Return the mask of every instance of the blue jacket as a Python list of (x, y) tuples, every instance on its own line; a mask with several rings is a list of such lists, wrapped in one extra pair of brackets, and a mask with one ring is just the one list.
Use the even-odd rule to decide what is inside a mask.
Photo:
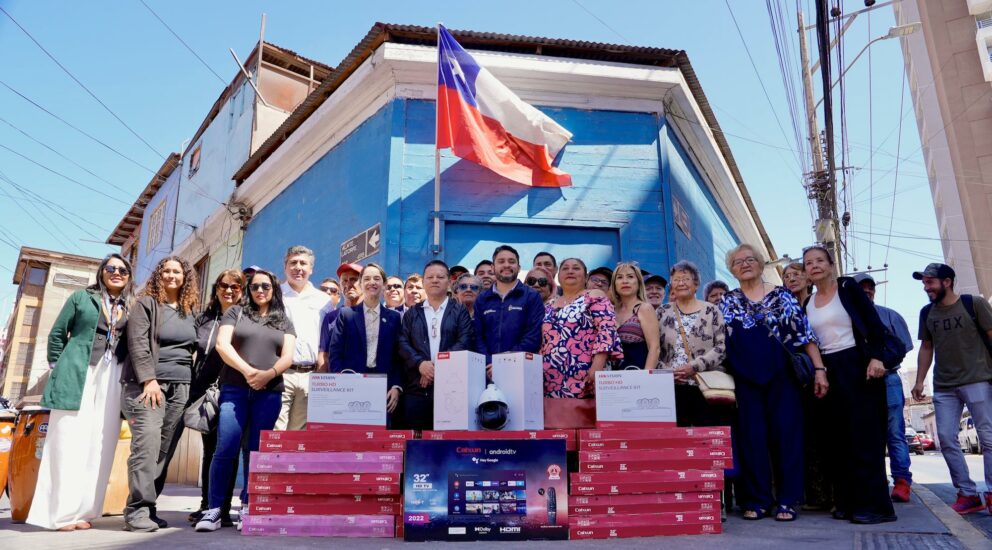
[(486, 364), (491, 364), (493, 354), (507, 352), (526, 352), (539, 353), (542, 345), (542, 326), (545, 313), (545, 308), (539, 293), (518, 281), (515, 287), (503, 298), (494, 291), (495, 286), (482, 292), (475, 302), (475, 319), (476, 351), (486, 356)]
[(401, 327), (401, 314), (379, 305), (380, 320), (375, 369), (367, 368), (366, 333), (363, 304), (355, 306), (337, 310), (339, 313), (331, 331), (328, 352), (329, 372), (340, 372), (348, 370), (364, 374), (386, 374), (388, 388), (398, 387), (402, 388), (402, 366), (398, 353), (398, 344)]

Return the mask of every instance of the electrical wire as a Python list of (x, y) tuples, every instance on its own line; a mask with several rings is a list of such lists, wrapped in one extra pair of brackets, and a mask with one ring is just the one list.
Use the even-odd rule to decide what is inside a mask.
[(140, 0), (141, 4), (179, 41), (187, 50), (225, 86), (227, 85), (227, 82), (215, 71), (207, 64), (205, 60), (198, 55), (189, 44), (188, 44), (162, 19), (144, 0)]
[[(872, 90), (872, 48), (868, 47), (867, 57), (868, 71), (868, 77), (867, 81), (868, 89), (868, 119), (869, 151), (873, 146), (873, 113)], [(868, 174), (869, 182), (869, 195), (874, 197), (874, 154), (869, 157), (869, 169)], [(874, 201), (869, 201), (869, 238), (872, 238), (871, 229), (874, 224)], [(871, 26), (871, 12), (867, 12), (867, 36), (872, 37)], [(869, 243), (868, 252), (868, 265), (872, 264), (872, 247)], [(903, 105), (900, 102), (900, 108), (898, 112), (902, 112)], [(906, 71), (902, 71), (904, 76)]]
[(605, 27), (626, 42), (630, 42), (625, 36), (615, 29), (594, 13), (577, 0), (572, 0), (573, 3), (589, 15), (595, 19)]
[[(895, 211), (896, 196), (898, 193), (899, 167), (899, 154), (901, 149), (902, 135), (902, 124), (900, 119), (897, 142), (895, 173), (893, 185), (892, 201), (890, 211), (889, 238), (886, 248), (885, 263), (888, 261), (889, 249), (891, 243), (893, 218)], [(906, 71), (903, 71), (901, 87), (900, 102), (900, 113), (902, 110), (905, 97), (905, 91)]]
[(0, 148), (1, 148), (22, 158), (48, 171), (93, 192), (122, 204), (128, 205), (131, 204), (118, 198), (108, 194), (68, 176), (52, 169), (45, 165), (29, 157), (2, 144), (0, 144)]
[[(54, 240), (58, 242), (67, 249), (72, 249), (79, 250), (79, 246), (71, 243), (71, 237), (68, 237), (44, 212), (37, 204), (27, 203), (35, 209), (35, 211), (48, 223), (40, 223), (36, 225), (51, 236)], [(9, 178), (2, 172), (0, 172), (0, 181), (10, 182)], [(28, 208), (22, 204), (19, 199), (13, 199), (25, 212)], [(58, 230), (65, 238), (65, 240), (61, 237), (55, 234), (52, 229)]]
[(149, 142), (144, 139), (94, 93), (86, 86), (52, 54), (29, 32), (0, 5), (0, 11), (5, 15), (63, 71), (95, 100), (133, 135), (150, 149), (154, 153), (164, 160), (165, 156), (156, 150)]

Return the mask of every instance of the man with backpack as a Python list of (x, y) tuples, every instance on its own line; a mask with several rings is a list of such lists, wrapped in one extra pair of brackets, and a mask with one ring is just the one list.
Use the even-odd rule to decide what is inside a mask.
[(924, 381), (935, 356), (933, 401), (941, 451), (949, 469), (953, 484), (958, 491), (958, 499), (951, 507), (960, 514), (967, 514), (986, 508), (992, 513), (992, 493), (985, 493), (984, 503), (971, 479), (963, 453), (958, 444), (957, 437), (963, 406), (967, 406), (974, 420), (983, 454), (986, 488), (992, 491), (992, 382), (992, 356), (989, 345), (992, 334), (992, 306), (983, 298), (956, 294), (954, 290), (955, 272), (951, 267), (940, 263), (931, 263), (921, 272), (912, 273), (915, 279), (921, 280), (931, 303), (921, 309), (919, 335), (921, 346), (918, 357), (917, 380), (912, 392), (915, 399), (922, 400), (924, 392)]
[(887, 443), (891, 475), (893, 479), (893, 488), (891, 497), (894, 502), (909, 502), (911, 493), (912, 477), (910, 466), (909, 448), (905, 435), (905, 421), (903, 413), (905, 402), (905, 395), (899, 371), (902, 360), (909, 351), (913, 349), (913, 341), (905, 319), (896, 311), (875, 303), (876, 281), (869, 273), (859, 273), (853, 276), (873, 303), (886, 331), (884, 344), (892, 349), (892, 365), (886, 364), (886, 373), (885, 377), (888, 412)]

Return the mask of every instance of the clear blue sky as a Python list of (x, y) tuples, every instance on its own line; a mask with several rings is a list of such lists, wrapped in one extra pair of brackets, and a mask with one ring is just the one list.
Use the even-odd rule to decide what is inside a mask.
[[(226, 82), (238, 70), (227, 49), (233, 47), (243, 59), (257, 40), (261, 12), (267, 13), (266, 40), (334, 66), (344, 57), (376, 21), (428, 25), (441, 21), (451, 28), (685, 49), (732, 147), (754, 201), (777, 251), (795, 257), (812, 241), (811, 216), (802, 186), (792, 126), (765, 2), (757, 0), (731, 0), (733, 10), (775, 109), (768, 105), (724, 0), (528, 1), (506, 0), (491, 8), (475, 2), (209, 2), (145, 0)], [(144, 139), (152, 148), (139, 141), (64, 73), (6, 17), (0, 14), (0, 80), (146, 167), (157, 170), (164, 156), (192, 136), (224, 85), (175, 39), (140, 2), (48, 2), (5, 0), (0, 5)], [(917, 314), (926, 297), (909, 273), (942, 256), (909, 93), (899, 113), (903, 66), (898, 42), (889, 39), (871, 47), (871, 91), (869, 95), (869, 55), (863, 56), (846, 77), (849, 166), (858, 167), (849, 178), (853, 199), (852, 245), (858, 268), (881, 267), (887, 257), (890, 270), (875, 277), (890, 282), (880, 287), (879, 300), (902, 313), (915, 331)], [(104, 242), (152, 174), (71, 130), (0, 85), (0, 234), (23, 245), (101, 256), (111, 249)], [(889, 7), (873, 11), (870, 24), (863, 14), (844, 37), (846, 60), (850, 60), (871, 38), (883, 35), (894, 21)], [(18, 251), (0, 240), (0, 320), (5, 320), (16, 287), (9, 284)], [(65, 220), (43, 206), (25, 201), (6, 179), (36, 192), (41, 198), (77, 215)], [(891, 246), (887, 248), (900, 118), (902, 124), (901, 155)], [(789, 47), (796, 51), (795, 1), (777, 0), (787, 22)], [(3, 148), (12, 149), (116, 199), (101, 196), (33, 164)], [(16, 127), (85, 168), (75, 165), (28, 138)], [(879, 148), (870, 177), (869, 141)], [(844, 0), (847, 12), (863, 8), (862, 0)], [(808, 18), (812, 21), (812, 5), (802, 0)]]

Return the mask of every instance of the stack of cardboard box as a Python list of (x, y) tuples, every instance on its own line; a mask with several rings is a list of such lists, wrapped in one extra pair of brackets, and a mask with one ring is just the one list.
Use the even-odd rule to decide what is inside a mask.
[(364, 430), (356, 428), (331, 432), (314, 430), (287, 432), (267, 431), (262, 433), (259, 452), (252, 453), (249, 468), (250, 509), (241, 533), (247, 535), (269, 535), (347, 537), (394, 537), (402, 523), (398, 518), (402, 513), (401, 480), (405, 442), (413, 437), (413, 431)]
[(579, 471), (570, 476), (570, 539), (585, 539), (721, 533), (721, 492), (724, 486), (723, 470), (732, 466), (730, 428), (623, 427), (615, 429), (579, 430)]

